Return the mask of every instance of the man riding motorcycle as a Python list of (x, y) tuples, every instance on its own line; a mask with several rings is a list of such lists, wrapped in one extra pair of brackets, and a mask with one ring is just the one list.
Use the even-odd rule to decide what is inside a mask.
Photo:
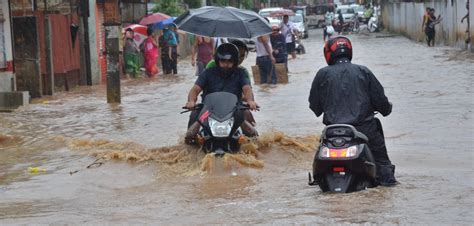
[[(259, 107), (255, 101), (248, 77), (244, 69), (239, 67), (239, 50), (233, 43), (225, 43), (220, 45), (217, 49), (214, 57), (217, 67), (207, 69), (200, 74), (191, 90), (189, 91), (188, 98), (185, 108), (194, 110), (193, 111), (190, 116), (187, 133), (185, 139), (186, 143), (193, 143), (196, 135), (198, 133), (200, 125), (197, 120), (199, 113), (199, 109), (195, 109), (197, 98), (199, 93), (203, 92), (202, 98), (204, 99), (206, 95), (215, 92), (227, 92), (235, 94), (240, 99), (243, 93), (243, 98), (247, 103), (250, 110), (255, 110)], [(245, 135), (250, 136), (257, 136), (256, 131), (250, 123), (248, 117), (249, 114), (244, 113), (245, 121), (241, 126)]]
[(380, 184), (384, 186), (391, 186), (397, 183), (394, 174), (395, 167), (391, 162), (388, 156), (385, 144), (382, 126), (380, 120), (375, 117), (375, 110), (387, 117), (392, 112), (392, 105), (388, 100), (384, 93), (384, 89), (374, 75), (367, 67), (351, 63), (352, 55), (352, 45), (349, 39), (339, 36), (327, 41), (324, 48), (324, 55), (328, 66), (319, 70), (316, 75), (313, 82), (309, 97), (310, 109), (314, 112), (317, 117), (324, 113), (323, 122), (326, 125), (339, 124), (350, 124), (369, 138), (369, 147), (373, 154), (377, 168), (377, 179)]

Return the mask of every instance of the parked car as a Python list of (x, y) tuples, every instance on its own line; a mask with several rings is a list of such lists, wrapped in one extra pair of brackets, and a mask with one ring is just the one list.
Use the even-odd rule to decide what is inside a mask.
[(270, 14), (275, 11), (281, 10), (284, 8), (278, 7), (274, 7), (272, 8), (264, 8), (259, 11), (258, 14), (263, 17), (268, 19), (271, 26), (272, 25), (279, 25), (282, 21), (282, 17), (270, 17)]
[(264, 8), (260, 10), (259, 10), (258, 14), (263, 17), (269, 17), (270, 13), (274, 11), (282, 10), (284, 8), (278, 7), (275, 7), (271, 8)]
[(343, 16), (344, 21), (352, 21), (355, 17), (355, 13), (354, 9), (349, 6), (350, 5), (338, 5), (338, 7), (336, 9), (336, 13), (335, 17), (337, 18), (338, 16), (338, 12), (340, 9)]
[(309, 7), (306, 8), (306, 22), (308, 26), (308, 27), (315, 28), (322, 28), (325, 23), (325, 18), (326, 12), (334, 12), (334, 7), (332, 3), (328, 3), (326, 4), (321, 4)]
[(302, 15), (300, 14), (295, 14), (294, 16), (290, 16), (289, 19), (289, 21), (293, 23), (298, 30), (302, 35), (302, 38), (307, 38), (308, 36), (308, 27), (304, 20)]

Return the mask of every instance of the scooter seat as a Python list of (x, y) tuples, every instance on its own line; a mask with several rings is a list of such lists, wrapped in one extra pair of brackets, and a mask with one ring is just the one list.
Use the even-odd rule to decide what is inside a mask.
[(322, 133), (323, 135), (323, 139), (326, 139), (334, 137), (349, 137), (353, 139), (360, 139), (366, 142), (367, 144), (368, 140), (368, 137), (364, 134), (356, 130), (352, 125), (346, 124), (336, 124), (332, 125), (326, 126)]

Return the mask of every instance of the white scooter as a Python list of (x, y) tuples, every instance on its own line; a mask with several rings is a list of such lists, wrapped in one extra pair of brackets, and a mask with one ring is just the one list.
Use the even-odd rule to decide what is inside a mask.
[(380, 30), (379, 17), (374, 14), (369, 20), (367, 26), (368, 31), (372, 33), (374, 32), (378, 32)]

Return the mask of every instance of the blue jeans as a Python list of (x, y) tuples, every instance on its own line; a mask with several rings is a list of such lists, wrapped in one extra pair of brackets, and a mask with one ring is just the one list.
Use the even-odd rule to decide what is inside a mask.
[(271, 83), (276, 84), (277, 80), (276, 73), (274, 69), (273, 64), (269, 56), (260, 56), (262, 57), (257, 57), (256, 62), (260, 72), (261, 80), (260, 79), (261, 84), (268, 83), (268, 78), (270, 75), (271, 73)]

